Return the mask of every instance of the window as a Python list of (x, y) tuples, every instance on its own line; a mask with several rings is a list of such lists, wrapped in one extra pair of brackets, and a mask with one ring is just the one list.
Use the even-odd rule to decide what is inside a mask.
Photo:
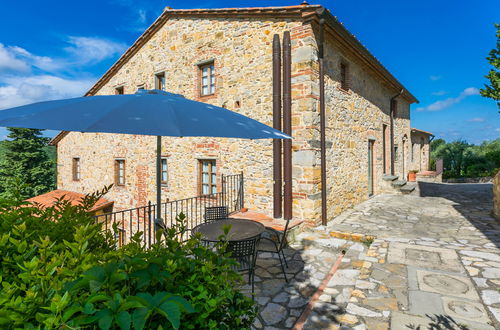
[(124, 93), (124, 86), (120, 86), (120, 87), (115, 88), (115, 94), (118, 95), (123, 95)]
[(125, 160), (121, 159), (117, 159), (116, 161), (115, 159), (115, 183), (118, 185), (125, 185)]
[(80, 168), (80, 158), (73, 158), (72, 167), (72, 171), (73, 181), (79, 181), (81, 177)]
[(139, 85), (138, 85), (137, 89), (140, 90), (144, 90), (145, 89), (145, 85), (143, 84)]
[(399, 157), (398, 152), (398, 145), (396, 145), (398, 144), (394, 145), (394, 161), (398, 161)]
[(341, 82), (341, 87), (342, 89), (347, 91), (350, 88), (349, 83), (349, 67), (347, 63), (345, 62), (341, 62), (340, 66)]
[(201, 65), (199, 66), (201, 75), (201, 96), (211, 95), (215, 93), (215, 74), (214, 63), (212, 62), (207, 64)]
[(207, 194), (213, 194), (217, 192), (216, 181), (216, 160), (200, 160), (200, 180), (201, 178), (200, 187), (200, 193), (204, 195)]
[(411, 160), (413, 163), (414, 159), (414, 155), (415, 143), (412, 143), (411, 146)]
[(157, 73), (155, 76), (155, 88), (161, 90), (165, 90), (165, 72), (160, 72), (162, 73)]
[(162, 158), (161, 161), (161, 184), (166, 185), (168, 181), (168, 169), (167, 160), (166, 158)]

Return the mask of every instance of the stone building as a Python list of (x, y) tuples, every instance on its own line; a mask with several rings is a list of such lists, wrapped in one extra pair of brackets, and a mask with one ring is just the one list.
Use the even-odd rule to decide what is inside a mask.
[[(283, 7), (179, 10), (167, 8), (161, 15), (96, 83), (86, 95), (133, 93), (139, 88), (151, 89), (156, 88), (183, 95), (188, 98), (221, 106), (271, 125), (273, 116), (272, 41), (275, 34), (282, 36), (286, 30), (291, 33), (292, 61), (292, 109), (293, 217), (314, 226), (321, 221), (320, 97), (318, 49), (320, 19), (325, 18), (324, 37), (326, 142), (327, 214), (330, 218), (380, 192), (383, 176), (392, 172), (402, 178), (412, 169), (427, 170), (428, 140), (423, 132), (410, 129), (410, 105), (418, 100), (328, 11), (318, 4)], [(51, 141), (57, 148), (57, 188), (78, 192), (93, 192), (110, 183), (116, 183), (106, 198), (114, 202), (114, 211), (142, 206), (155, 199), (155, 137), (94, 133), (62, 132)], [(222, 175), (243, 173), (245, 178), (245, 207), (269, 215), (273, 214), (273, 166), (272, 141), (255, 141), (213, 138), (166, 138), (162, 147), (162, 163), (163, 197), (172, 200), (189, 197), (220, 189)], [(393, 109), (393, 144), (391, 141), (391, 113)], [(391, 157), (391, 143), (395, 147)]]

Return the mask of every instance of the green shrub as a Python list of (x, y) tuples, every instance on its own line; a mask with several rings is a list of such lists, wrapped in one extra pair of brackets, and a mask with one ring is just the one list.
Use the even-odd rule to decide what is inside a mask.
[(44, 210), (32, 205), (24, 205), (20, 202), (0, 202), (0, 280), (2, 287), (0, 294), (0, 328), (73, 328), (88, 327), (132, 329), (150, 328), (223, 329), (249, 328), (256, 314), (254, 303), (235, 288), (241, 283), (241, 276), (231, 270), (234, 261), (224, 256), (224, 244), (219, 244), (214, 251), (203, 247), (196, 236), (183, 243), (179, 239), (185, 231), (185, 218), (182, 214), (178, 216), (178, 224), (164, 233), (158, 232), (158, 243), (147, 249), (141, 245), (140, 235), (136, 235), (131, 243), (119, 249), (114, 249), (116, 243), (109, 233), (105, 234), (88, 211), (108, 189), (87, 196), (81, 206), (72, 206), (62, 200), (53, 207)]

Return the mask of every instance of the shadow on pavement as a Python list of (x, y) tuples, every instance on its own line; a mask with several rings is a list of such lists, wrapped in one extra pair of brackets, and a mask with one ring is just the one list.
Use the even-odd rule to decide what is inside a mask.
[(494, 227), (499, 225), (499, 222), (491, 215), (493, 195), (492, 190), (493, 185), (489, 183), (479, 184), (446, 184), (422, 182), (418, 182), (419, 189), (421, 197), (440, 197), (454, 202), (453, 207), (473, 225), (477, 229), (487, 237), (496, 247), (500, 248), (500, 236), (498, 232)]

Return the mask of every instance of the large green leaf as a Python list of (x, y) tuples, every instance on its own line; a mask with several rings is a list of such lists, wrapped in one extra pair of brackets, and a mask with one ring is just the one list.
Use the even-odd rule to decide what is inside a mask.
[(168, 319), (174, 328), (174, 329), (178, 329), (180, 325), (180, 316), (181, 314), (179, 306), (175, 302), (171, 301), (166, 301), (159, 306), (159, 311), (162, 315)]
[(134, 311), (132, 315), (132, 319), (133, 325), (135, 330), (140, 330), (144, 329), (148, 316), (150, 315), (152, 311), (147, 309), (148, 308), (139, 308)]
[(116, 317), (116, 321), (119, 326), (122, 330), (129, 330), (131, 325), (131, 316), (128, 312), (124, 311), (122, 311), (118, 313)]

